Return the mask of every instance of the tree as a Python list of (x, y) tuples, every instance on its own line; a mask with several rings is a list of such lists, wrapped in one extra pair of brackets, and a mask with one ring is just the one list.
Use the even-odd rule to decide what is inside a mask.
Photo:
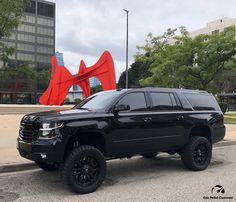
[[(12, 1), (6, 0), (1, 0), (0, 3), (0, 40), (8, 37), (12, 34), (14, 29), (16, 29), (20, 22), (21, 17), (24, 15), (24, 11), (26, 7), (30, 4), (31, 0), (16, 0)], [(0, 45), (0, 60), (3, 64), (3, 68), (7, 68), (6, 67), (10, 59), (9, 58), (13, 53), (14, 52), (14, 48), (6, 46), (5, 44), (1, 42)]]
[(215, 92), (234, 92), (236, 88), (236, 59), (233, 57), (230, 61), (225, 64), (227, 66), (226, 70), (225, 70), (214, 79), (212, 87), (213, 88), (212, 91)]
[(101, 85), (98, 85), (94, 87), (91, 87), (91, 95), (94, 94), (103, 90)]
[[(129, 68), (128, 73), (129, 74), (128, 79), (129, 87), (140, 87), (139, 79), (145, 78), (151, 75), (149, 71), (149, 64), (147, 62), (143, 61), (137, 61), (132, 64), (131, 63), (131, 68)], [(122, 72), (118, 82), (118, 87), (121, 88), (125, 88), (126, 75), (126, 71)]]
[(13, 29), (16, 29), (20, 22), (20, 18), (23, 16), (25, 8), (30, 4), (30, 0), (16, 0), (12, 1), (6, 0), (1, 0), (0, 3), (0, 39), (2, 39), (4, 37), (9, 37), (12, 33)]
[(136, 54), (136, 61), (148, 61), (150, 65), (149, 71), (151, 72), (151, 76), (148, 77), (141, 80), (141, 85), (153, 85), (167, 87), (175, 87), (194, 88), (208, 90), (213, 89), (214, 82), (228, 67), (227, 63), (231, 60), (236, 53), (236, 31), (235, 27), (231, 27), (227, 28), (222, 32), (212, 35), (200, 35), (194, 38), (189, 37), (188, 33), (184, 27), (180, 27), (180, 36), (176, 35), (176, 29), (168, 29), (162, 36), (154, 37), (150, 33), (145, 45), (139, 48), (143, 52)]

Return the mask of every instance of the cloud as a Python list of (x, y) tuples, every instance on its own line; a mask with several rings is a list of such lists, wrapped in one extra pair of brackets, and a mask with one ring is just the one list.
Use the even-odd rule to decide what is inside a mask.
[(224, 17), (236, 17), (235, 14), (236, 1), (232, 0), (225, 1), (217, 0), (200, 0), (196, 1), (190, 0), (170, 0), (166, 1), (162, 0), (121, 0), (117, 1), (105, 0), (92, 0), (88, 1), (76, 0), (52, 0), (56, 5), (56, 49), (64, 53), (66, 64), (72, 70), (79, 64), (80, 58), (91, 63), (96, 61), (104, 50), (109, 50), (112, 54), (116, 65), (117, 79), (120, 73), (125, 69), (125, 58), (126, 16), (123, 8), (129, 9), (129, 64), (133, 62), (133, 56), (137, 51), (136, 46), (144, 44), (147, 34), (152, 31), (155, 35), (162, 34), (168, 27), (175, 28), (184, 25), (189, 31), (194, 30), (204, 26), (209, 21)]

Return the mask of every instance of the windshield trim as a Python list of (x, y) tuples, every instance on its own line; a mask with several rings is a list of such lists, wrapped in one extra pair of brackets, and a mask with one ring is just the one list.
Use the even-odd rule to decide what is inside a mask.
[(116, 97), (112, 100), (110, 104), (109, 104), (103, 108), (94, 109), (86, 108), (90, 111), (96, 111), (105, 112), (109, 112), (111, 107), (112, 107), (119, 97), (123, 95), (124, 93), (125, 92), (117, 91), (111, 91), (109, 92), (105, 91), (101, 91), (103, 92), (99, 92), (88, 97), (84, 99), (79, 103), (72, 108), (73, 109), (81, 109), (81, 106), (83, 111), (83, 107), (82, 106), (84, 105), (90, 100), (96, 96), (100, 94), (102, 94), (107, 93), (116, 95)]

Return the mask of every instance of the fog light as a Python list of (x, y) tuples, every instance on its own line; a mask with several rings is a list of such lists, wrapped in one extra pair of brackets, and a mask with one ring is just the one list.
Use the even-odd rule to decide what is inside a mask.
[(40, 154), (42, 159), (46, 159), (47, 157), (47, 155), (45, 154)]

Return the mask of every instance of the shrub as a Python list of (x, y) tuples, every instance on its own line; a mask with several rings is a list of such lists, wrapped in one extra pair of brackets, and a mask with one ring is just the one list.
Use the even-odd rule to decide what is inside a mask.
[(80, 98), (76, 98), (75, 100), (74, 98), (75, 103), (77, 103), (77, 104), (81, 102), (82, 100)]
[(70, 99), (69, 98), (65, 98), (64, 103), (66, 103), (70, 102)]
[(219, 105), (224, 115), (228, 110), (228, 104), (224, 102), (219, 102)]

